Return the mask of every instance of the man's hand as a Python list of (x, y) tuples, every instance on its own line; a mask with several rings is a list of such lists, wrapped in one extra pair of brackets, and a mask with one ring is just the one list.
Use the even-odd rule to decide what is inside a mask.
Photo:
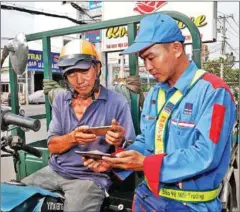
[(143, 169), (143, 164), (145, 157), (145, 156), (138, 152), (134, 150), (127, 150), (129, 151), (124, 151), (117, 154), (117, 158), (103, 157), (102, 159), (107, 163), (113, 168), (118, 168), (130, 170), (137, 171), (142, 171)]
[(73, 131), (70, 133), (72, 137), (73, 141), (73, 143), (77, 143), (82, 145), (90, 143), (95, 141), (97, 137), (95, 134), (93, 134), (87, 133), (87, 129), (90, 127), (87, 126), (82, 126), (78, 127)]
[[(86, 159), (88, 158), (82, 157), (84, 167), (85, 166), (86, 166), (91, 169), (95, 172), (104, 172), (110, 169), (111, 167), (108, 163), (102, 160)], [(103, 153), (97, 150), (94, 151), (91, 152), (99, 153)]]
[(62, 88), (56, 81), (48, 79), (43, 79), (43, 90), (45, 95), (47, 95), (50, 90), (57, 88)]
[(110, 144), (113, 145), (118, 146), (122, 145), (122, 143), (124, 139), (125, 135), (125, 131), (123, 127), (122, 128), (114, 118), (112, 121), (112, 130), (107, 132), (107, 133), (105, 137), (106, 141)]

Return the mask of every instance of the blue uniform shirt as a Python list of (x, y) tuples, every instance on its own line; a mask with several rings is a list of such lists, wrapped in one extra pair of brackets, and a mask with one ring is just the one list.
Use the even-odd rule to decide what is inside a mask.
[[(168, 123), (166, 138), (164, 142), (167, 155), (163, 158), (163, 162), (160, 172), (160, 188), (165, 184), (172, 185), (181, 185), (183, 190), (209, 190), (218, 188), (228, 168), (230, 158), (231, 138), (231, 133), (236, 117), (236, 107), (231, 94), (225, 83), (217, 76), (207, 73), (197, 83), (187, 94), (173, 112)], [(191, 63), (177, 81), (173, 87), (169, 88), (168, 83), (159, 83), (151, 89), (145, 100), (143, 110), (141, 116), (141, 134), (137, 136), (136, 141), (127, 149), (133, 149), (138, 151), (147, 156), (154, 154), (154, 148), (155, 128), (157, 116), (157, 99), (159, 88), (164, 88), (168, 100), (177, 89), (185, 95), (196, 71), (198, 69), (194, 62)], [(195, 204), (187, 203), (194, 211), (221, 211), (221, 201), (217, 198), (216, 200), (206, 203)], [(119, 176), (124, 178), (130, 173), (126, 171), (124, 172), (119, 172)]]
[[(121, 126), (123, 126), (125, 130), (125, 138), (131, 140), (135, 140), (135, 133), (129, 106), (127, 100), (122, 96), (101, 86), (100, 96), (90, 104), (84, 113), (80, 121), (76, 117), (75, 113), (72, 107), (72, 97), (70, 91), (63, 91), (55, 97), (52, 107), (52, 119), (49, 126), (48, 137), (48, 141), (54, 136), (60, 136), (69, 133), (79, 126), (86, 125), (91, 126), (89, 127), (111, 125), (111, 121), (115, 118)], [(110, 186), (111, 182), (107, 174), (101, 173), (95, 173), (93, 172), (82, 164), (82, 159), (80, 155), (75, 153), (76, 150), (85, 151), (98, 150), (102, 152), (108, 152), (111, 146), (105, 141), (104, 136), (99, 136), (96, 141), (86, 145), (76, 145), (67, 151), (61, 154), (53, 154), (49, 160), (49, 164), (51, 168), (62, 176), (68, 178), (76, 178), (89, 180), (93, 181), (102, 188), (107, 188)]]

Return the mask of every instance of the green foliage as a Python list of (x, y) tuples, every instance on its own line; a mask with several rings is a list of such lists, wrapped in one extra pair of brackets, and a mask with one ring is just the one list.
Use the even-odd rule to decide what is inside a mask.
[(222, 71), (224, 81), (228, 83), (229, 86), (236, 85), (238, 85), (239, 81), (239, 73), (240, 69), (235, 68), (231, 67), (233, 66), (233, 63), (231, 63), (225, 59), (219, 58), (218, 59), (206, 61), (203, 65), (203, 69), (220, 77), (221, 75), (221, 63), (223, 63), (223, 73)]
[(150, 90), (151, 86), (152, 85), (145, 84), (141, 84), (141, 91), (144, 92), (148, 92)]
[(239, 95), (239, 91), (240, 93), (239, 88), (235, 87), (233, 87), (232, 91), (233, 89), (233, 95), (236, 101), (237, 99), (238, 101)]
[[(203, 69), (220, 77), (221, 77), (222, 74), (224, 80), (230, 87), (234, 96), (236, 101), (238, 101), (240, 89), (239, 91), (239, 75), (240, 69), (236, 68), (233, 68), (234, 63), (229, 61), (229, 60), (221, 58), (219, 58), (214, 60), (209, 60), (203, 64)], [(222, 72), (221, 74), (221, 70), (222, 68)]]

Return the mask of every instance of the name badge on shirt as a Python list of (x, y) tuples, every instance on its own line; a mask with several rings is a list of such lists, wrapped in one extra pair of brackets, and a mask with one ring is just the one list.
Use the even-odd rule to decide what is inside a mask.
[(145, 115), (145, 119), (148, 120), (156, 120), (157, 118), (157, 116), (151, 116)]

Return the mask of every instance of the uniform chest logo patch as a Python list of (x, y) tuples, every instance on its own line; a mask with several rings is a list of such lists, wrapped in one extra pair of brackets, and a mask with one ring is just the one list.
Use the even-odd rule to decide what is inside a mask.
[(171, 113), (173, 109), (174, 105), (173, 103), (169, 102), (168, 102), (164, 108), (165, 111), (169, 113)]
[(187, 115), (191, 115), (192, 114), (193, 104), (191, 103), (185, 103), (184, 110), (184, 112), (183, 113)]

